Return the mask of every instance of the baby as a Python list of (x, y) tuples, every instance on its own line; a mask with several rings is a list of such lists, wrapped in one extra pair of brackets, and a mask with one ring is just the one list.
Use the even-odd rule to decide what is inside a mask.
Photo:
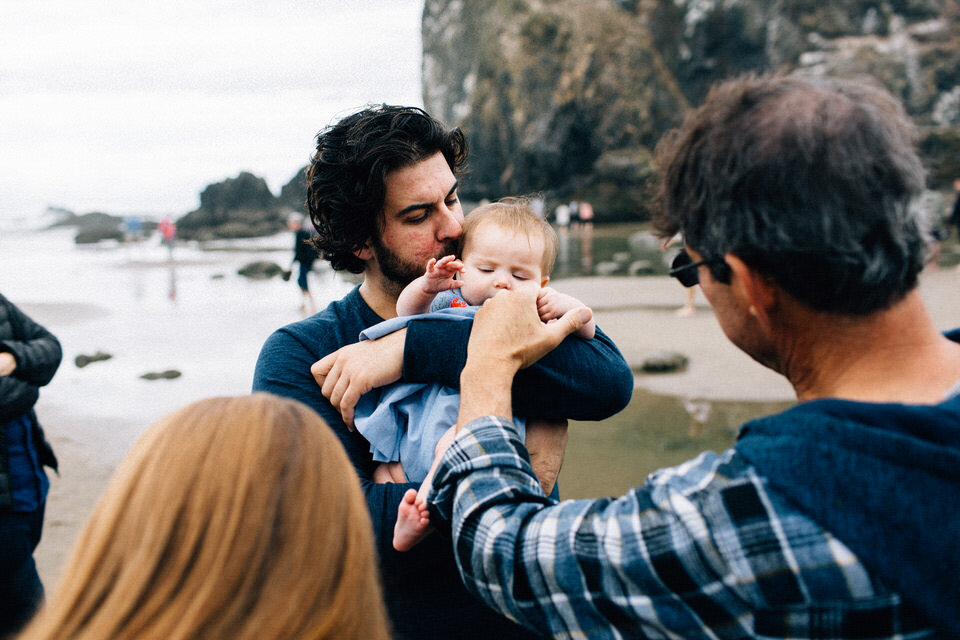
[[(425, 274), (409, 284), (398, 297), (397, 312), (402, 316), (438, 311), (449, 308), (478, 306), (501, 290), (524, 289), (537, 290), (537, 309), (542, 322), (552, 322), (570, 310), (584, 306), (579, 300), (546, 286), (557, 255), (558, 242), (556, 234), (549, 224), (535, 215), (524, 199), (509, 199), (481, 206), (465, 217), (460, 243), (460, 260), (450, 256), (429, 260)], [(409, 549), (429, 532), (429, 519), (424, 503), (432, 474), (428, 473), (419, 491), (409, 490), (400, 505), (394, 537), (394, 548), (403, 551)], [(534, 469), (538, 468), (537, 452), (530, 442), (536, 440), (537, 422), (528, 424), (527, 440)], [(576, 335), (584, 339), (593, 339), (597, 324), (592, 320), (577, 331)], [(400, 462), (388, 466), (394, 477), (398, 475)], [(426, 452), (432, 457), (435, 447)]]
[[(461, 236), (461, 261), (451, 255), (429, 261), (425, 273), (405, 287), (397, 300), (397, 313), (401, 316), (414, 315), (452, 307), (478, 306), (501, 290), (522, 289), (535, 289), (539, 291), (537, 301), (539, 315), (544, 322), (554, 320), (570, 309), (584, 306), (578, 300), (546, 286), (557, 255), (557, 236), (549, 223), (535, 216), (522, 199), (510, 199), (481, 206), (470, 213), (465, 219)], [(595, 333), (595, 322), (591, 320), (575, 334), (585, 339), (592, 339)]]

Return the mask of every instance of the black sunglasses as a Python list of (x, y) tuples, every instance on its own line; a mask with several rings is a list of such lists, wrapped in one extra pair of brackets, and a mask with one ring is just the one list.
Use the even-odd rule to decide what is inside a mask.
[(723, 262), (723, 258), (709, 258), (694, 262), (692, 260), (686, 249), (682, 249), (673, 260), (669, 271), (669, 275), (675, 278), (685, 287), (691, 287), (699, 284), (699, 279), (697, 269), (700, 266), (715, 263)]

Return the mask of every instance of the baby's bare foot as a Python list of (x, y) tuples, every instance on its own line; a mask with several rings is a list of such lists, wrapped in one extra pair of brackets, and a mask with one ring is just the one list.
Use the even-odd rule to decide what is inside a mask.
[(394, 548), (399, 551), (406, 551), (410, 549), (421, 540), (430, 532), (429, 521), (429, 513), (422, 498), (419, 497), (416, 490), (410, 488), (404, 495), (398, 509), (398, 516), (395, 528), (393, 543)]

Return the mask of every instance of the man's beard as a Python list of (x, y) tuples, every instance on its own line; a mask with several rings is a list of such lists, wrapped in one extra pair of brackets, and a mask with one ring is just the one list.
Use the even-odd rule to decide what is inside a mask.
[[(384, 245), (379, 238), (375, 236), (372, 240), (372, 247), (380, 270), (389, 284), (391, 294), (399, 295), (403, 288), (415, 279), (425, 273), (426, 265), (407, 261)], [(447, 242), (441, 251), (434, 257), (438, 259), (446, 255), (450, 255), (455, 253), (457, 246), (456, 239)]]

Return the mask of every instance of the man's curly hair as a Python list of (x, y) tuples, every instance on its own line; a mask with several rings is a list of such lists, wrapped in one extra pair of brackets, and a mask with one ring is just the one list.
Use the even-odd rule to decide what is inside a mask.
[(415, 164), (441, 152), (455, 176), (461, 175), (465, 168), (467, 153), (466, 139), (459, 128), (449, 129), (420, 108), (384, 105), (369, 106), (324, 129), (316, 136), (316, 149), (306, 173), (307, 187), (306, 207), (319, 236), (313, 242), (335, 270), (347, 270), (353, 273), (362, 273), (365, 263), (354, 255), (368, 240), (381, 232), (383, 225), (383, 207), (386, 193), (385, 178), (389, 172)]

